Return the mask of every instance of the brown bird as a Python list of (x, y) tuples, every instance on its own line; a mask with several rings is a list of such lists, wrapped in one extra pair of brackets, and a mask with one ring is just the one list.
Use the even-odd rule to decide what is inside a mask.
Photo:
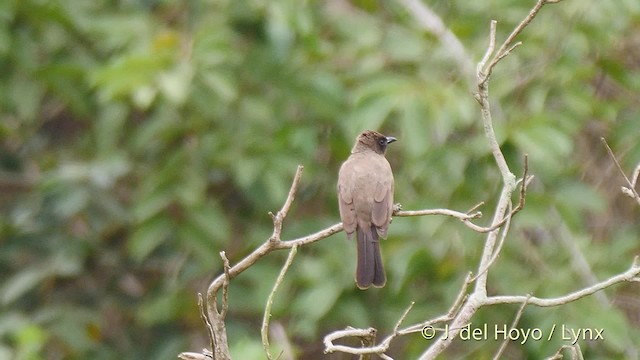
[(380, 250), (379, 237), (386, 238), (388, 228), (392, 215), (394, 184), (394, 180), (391, 168), (384, 155), (388, 144), (397, 140), (393, 137), (388, 137), (374, 131), (368, 130), (359, 135), (349, 157), (341, 166), (338, 179), (337, 188), (340, 216), (349, 240), (355, 231), (357, 235), (357, 264), (355, 280), (358, 288), (365, 289), (372, 285), (376, 287), (384, 287), (386, 280)]

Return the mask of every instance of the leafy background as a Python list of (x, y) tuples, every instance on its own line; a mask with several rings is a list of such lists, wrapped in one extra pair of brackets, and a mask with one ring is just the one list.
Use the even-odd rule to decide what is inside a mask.
[[(179, 351), (197, 351), (208, 343), (197, 311), (196, 297), (222, 269), (218, 251), (225, 250), (233, 264), (270, 236), (271, 222), (266, 212), (280, 209), (297, 164), (306, 165), (301, 188), (285, 226), (284, 239), (305, 235), (339, 221), (334, 189), (337, 171), (361, 129), (379, 129), (400, 139), (388, 153), (396, 178), (396, 199), (406, 209), (441, 207), (465, 210), (483, 200), (486, 223), (499, 191), (500, 178), (485, 142), (470, 78), (437, 39), (423, 30), (399, 3), (368, 0), (294, 1), (166, 0), (3, 0), (0, 9), (0, 359), (173, 359)], [(504, 251), (491, 272), (490, 293), (557, 296), (594, 281), (576, 261), (578, 248), (598, 280), (627, 269), (639, 249), (639, 207), (619, 193), (623, 182), (598, 139), (606, 137), (629, 172), (640, 159), (638, 123), (640, 112), (640, 1), (619, 1), (567, 1), (546, 8), (520, 38), (525, 43), (497, 68), (490, 84), (497, 134), (514, 173), (522, 170), (522, 154), (529, 154), (531, 172), (536, 175), (524, 211), (515, 218)], [(358, 291), (353, 282), (355, 247), (341, 234), (301, 249), (275, 300), (272, 324), (285, 330), (274, 341), (276, 353), (288, 345), (300, 359), (323, 358), (321, 337), (344, 326), (374, 326), (386, 335), (410, 301), (417, 301), (406, 323), (446, 312), (467, 272), (476, 269), (483, 238), (450, 218), (396, 218), (383, 248), (389, 283), (383, 290)], [(520, 326), (548, 331), (553, 324), (604, 329), (605, 341), (580, 343), (588, 359), (638, 358), (639, 312), (638, 285), (629, 283), (558, 309), (527, 308)], [(258, 332), (264, 303), (286, 254), (274, 253), (234, 280), (230, 289), (229, 340), (235, 359), (263, 358)], [(498, 19), (498, 39), (502, 39), (526, 14), (534, 1), (495, 0), (480, 2), (435, 0), (427, 2), (461, 40), (474, 64), (486, 50), (489, 20)], [(551, 355), (563, 342), (559, 338), (509, 345), (504, 358), (538, 358)], [(497, 342), (457, 341), (447, 358), (486, 358), (497, 349)], [(397, 340), (389, 355), (414, 359), (429, 343), (418, 335)], [(483, 309), (474, 320), (479, 324), (510, 324), (517, 307), (503, 306)]]

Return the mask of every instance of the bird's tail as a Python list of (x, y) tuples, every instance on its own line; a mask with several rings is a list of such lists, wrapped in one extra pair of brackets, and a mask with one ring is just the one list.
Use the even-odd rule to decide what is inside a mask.
[(382, 260), (379, 242), (379, 237), (375, 226), (371, 224), (370, 228), (363, 229), (359, 225), (356, 230), (357, 234), (357, 250), (358, 256), (356, 274), (356, 283), (359, 289), (367, 289), (371, 284), (375, 287), (383, 287), (386, 282), (386, 278)]

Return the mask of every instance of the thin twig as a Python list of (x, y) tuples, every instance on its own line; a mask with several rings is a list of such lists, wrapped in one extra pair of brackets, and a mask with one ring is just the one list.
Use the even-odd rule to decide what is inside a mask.
[(413, 300), (396, 323), (395, 327), (394, 325), (393, 333), (394, 335), (398, 335), (398, 330), (400, 326), (405, 319), (408, 314), (411, 310), (415, 304), (415, 300), (414, 302)]
[[(520, 320), (521, 317), (524, 311), (530, 296), (528, 296), (527, 301), (523, 302), (516, 315), (511, 325), (510, 330), (515, 328)], [(506, 348), (510, 339), (508, 338), (510, 337), (505, 337), (500, 347), (496, 353), (493, 358), (495, 360), (499, 360), (502, 354)]]
[(637, 192), (635, 188), (636, 182), (638, 177), (637, 172), (640, 171), (640, 164), (634, 172), (634, 182), (630, 181), (613, 152), (609, 145), (604, 137), (601, 137), (601, 140), (606, 148), (609, 155), (612, 159), (615, 165), (619, 171), (622, 175), (626, 182), (629, 187), (627, 191), (622, 190), (625, 193), (631, 193), (633, 198), (640, 204), (640, 197)]
[(477, 73), (480, 79), (484, 82), (486, 77), (488, 80), (488, 75), (484, 73), (484, 70), (487, 62), (495, 50), (496, 38), (497, 20), (491, 20), (490, 27), (489, 44), (485, 53), (483, 57), (477, 66)]
[(286, 217), (291, 206), (295, 198), (300, 182), (304, 166), (298, 165), (294, 178), (287, 197), (280, 211), (278, 211), (276, 215), (270, 212), (269, 213), (273, 220), (274, 228), (272, 235), (269, 239), (269, 241), (276, 242), (280, 240), (282, 230), (283, 222)]
[(515, 39), (529, 24), (537, 15), (543, 6), (549, 3), (556, 3), (561, 0), (538, 0), (535, 6), (531, 9), (529, 13), (516, 27), (509, 35), (495, 54), (493, 58), (489, 63), (485, 69), (483, 66), (483, 72), (484, 76), (481, 78), (483, 85), (487, 81), (496, 65), (512, 51), (515, 46), (512, 45)]
[(466, 278), (454, 302), (447, 313), (436, 318), (428, 320), (424, 322), (418, 324), (412, 325), (398, 331), (401, 335), (413, 333), (420, 332), (427, 326), (439, 323), (444, 322), (450, 321), (457, 313), (460, 307), (466, 298), (467, 296), (467, 290), (468, 286), (471, 282), (471, 273), (468, 273)]
[(565, 350), (571, 350), (572, 360), (584, 360), (579, 344), (580, 343), (577, 343), (573, 345), (562, 345), (555, 354), (550, 357), (545, 359), (546, 360), (559, 360), (564, 358), (565, 357), (561, 354)]
[(323, 341), (325, 346), (324, 353), (342, 352), (357, 355), (366, 354), (374, 352), (383, 352), (387, 350), (380, 347), (356, 348), (349, 346), (333, 344), (333, 341), (343, 338), (354, 337), (368, 337), (375, 336), (377, 330), (374, 328), (363, 329), (347, 328), (347, 329), (335, 331), (325, 336)]
[(203, 322), (204, 322), (207, 329), (210, 342), (210, 348), (213, 349), (215, 348), (215, 338), (212, 324), (209, 320), (208, 316), (205, 309), (204, 301), (202, 293), (198, 293), (198, 306), (200, 314), (200, 316)]
[(208, 353), (206, 349), (203, 349), (203, 353), (199, 353), (185, 352), (178, 354), (178, 358), (182, 360), (212, 360), (213, 358), (212, 354)]
[(485, 204), (485, 203), (486, 202), (482, 201), (475, 205), (466, 212), (466, 214), (470, 214), (473, 213), (479, 208)]
[(222, 319), (225, 319), (228, 311), (228, 288), (230, 281), (229, 271), (230, 267), (229, 261), (226, 255), (225, 251), (221, 251), (220, 256), (223, 262), (224, 278), (222, 289), (223, 290), (222, 295), (222, 309), (220, 314)]
[(460, 290), (454, 302), (450, 308), (447, 314), (448, 316), (452, 317), (457, 314), (462, 304), (468, 296), (467, 292), (468, 286), (471, 282), (472, 276), (471, 272), (468, 272), (466, 277)]
[[(571, 233), (566, 224), (562, 223), (559, 226), (559, 236), (560, 242), (565, 248), (568, 254), (571, 258), (571, 263), (574, 270), (583, 280), (583, 284), (587, 286), (597, 283), (598, 279), (593, 272), (589, 263), (577, 242), (577, 240)], [(611, 301), (604, 292), (599, 292), (594, 294), (595, 299), (605, 308), (611, 307)], [(553, 208), (553, 214), (560, 216), (557, 208)]]
[(631, 183), (632, 183), (632, 187), (635, 188), (637, 184), (638, 178), (640, 175), (640, 163), (639, 163), (634, 170)]
[(411, 302), (409, 306), (405, 310), (396, 323), (390, 335), (377, 345), (370, 344), (369, 346), (364, 346), (359, 348), (343, 345), (336, 345), (332, 342), (338, 339), (352, 337), (357, 337), (367, 339), (374, 339), (377, 332), (375, 328), (362, 329), (348, 328), (344, 330), (335, 331), (326, 335), (323, 341), (325, 346), (324, 353), (342, 352), (357, 355), (363, 355), (378, 354), (382, 359), (389, 356), (384, 354), (388, 349), (393, 339), (400, 335), (405, 334), (399, 328), (415, 304), (415, 302)]
[[(496, 247), (493, 251), (492, 257), (484, 268), (474, 277), (469, 281), (471, 282), (475, 281), (478, 277), (483, 275), (495, 261), (499, 255), (509, 230), (512, 217), (525, 207), (526, 192), (528, 185), (533, 178), (528, 176), (528, 155), (525, 153), (524, 158), (523, 174), (519, 184), (521, 184), (518, 204), (515, 209), (510, 209), (509, 214), (504, 220), (499, 223), (501, 226), (505, 224), (501, 231), (501, 236)], [(511, 208), (511, 203), (509, 203), (509, 207)]]
[(289, 268), (297, 252), (297, 246), (292, 247), (290, 252), (285, 263), (282, 268), (278, 276), (271, 292), (268, 297), (264, 312), (262, 326), (261, 330), (262, 344), (268, 359), (271, 360), (273, 359), (269, 349), (269, 339), (268, 335), (269, 329), (269, 322), (271, 315), (271, 309), (276, 292), (283, 280), (285, 275)]
[[(497, 245), (493, 252), (492, 256), (488, 263), (486, 264), (484, 268), (479, 271), (480, 272), (469, 281), (473, 282), (476, 281), (478, 277), (482, 276), (492, 265), (498, 257), (501, 251), (503, 245), (505, 241), (507, 235), (510, 228), (511, 216), (512, 215), (506, 217), (506, 221), (503, 228), (501, 230), (501, 235)], [(511, 205), (509, 202), (509, 206), (511, 209)], [(510, 213), (511, 214), (511, 210)]]
[(457, 218), (460, 220), (468, 220), (482, 217), (482, 213), (478, 211), (477, 212), (469, 213), (470, 212), (464, 213), (447, 209), (425, 209), (423, 210), (401, 210), (394, 212), (393, 216), (402, 217), (422, 216), (437, 215), (443, 215)]
[(482, 305), (508, 304), (521, 303), (525, 301), (529, 304), (541, 307), (553, 307), (569, 303), (590, 295), (594, 293), (623, 282), (630, 282), (640, 275), (640, 267), (636, 256), (630, 268), (624, 272), (587, 287), (559, 297), (553, 298), (544, 298), (521, 296), (495, 296), (486, 298)]

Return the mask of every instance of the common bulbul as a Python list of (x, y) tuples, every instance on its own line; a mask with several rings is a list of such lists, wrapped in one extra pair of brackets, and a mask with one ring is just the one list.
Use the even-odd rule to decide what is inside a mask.
[(355, 279), (359, 289), (367, 289), (371, 284), (375, 287), (384, 287), (386, 280), (380, 249), (379, 238), (386, 238), (388, 228), (392, 215), (394, 184), (394, 180), (391, 168), (384, 155), (388, 145), (397, 139), (374, 131), (366, 130), (358, 136), (350, 155), (340, 168), (337, 187), (340, 216), (349, 240), (356, 231), (357, 243), (357, 263)]

